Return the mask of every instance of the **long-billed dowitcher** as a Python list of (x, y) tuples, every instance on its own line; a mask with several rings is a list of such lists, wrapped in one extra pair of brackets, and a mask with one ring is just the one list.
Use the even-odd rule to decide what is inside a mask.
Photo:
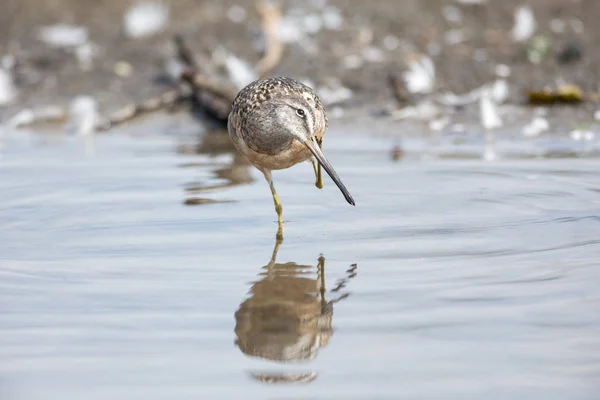
[(354, 205), (354, 200), (321, 150), (322, 142), (328, 123), (325, 109), (314, 90), (307, 86), (291, 78), (273, 77), (258, 80), (248, 85), (237, 94), (228, 118), (228, 131), (237, 150), (246, 155), (250, 162), (263, 173), (270, 186), (278, 218), (278, 238), (283, 239), (282, 206), (274, 187), (271, 171), (285, 169), (304, 161), (311, 160), (316, 177), (316, 188), (322, 188), (321, 165), (340, 190), (349, 204)]

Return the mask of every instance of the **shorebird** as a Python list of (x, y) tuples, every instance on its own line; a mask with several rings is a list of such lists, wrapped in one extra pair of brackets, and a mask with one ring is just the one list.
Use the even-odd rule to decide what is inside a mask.
[(260, 79), (251, 83), (240, 91), (233, 102), (232, 109), (228, 117), (228, 132), (237, 150), (246, 156), (253, 165), (264, 174), (265, 178), (269, 184), (278, 218), (278, 238), (283, 239), (282, 205), (277, 195), (272, 178), (272, 171), (286, 169), (298, 163), (311, 160), (316, 178), (315, 184), (320, 190), (323, 186), (321, 167), (325, 170), (340, 190), (349, 204), (355, 205), (354, 200), (321, 150), (322, 142), (328, 123), (325, 109), (314, 90), (294, 79), (282, 77), (273, 77)]

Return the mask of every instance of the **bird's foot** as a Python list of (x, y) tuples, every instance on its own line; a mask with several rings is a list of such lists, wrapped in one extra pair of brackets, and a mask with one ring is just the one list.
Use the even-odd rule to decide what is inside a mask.
[(322, 178), (322, 174), (321, 167), (319, 163), (313, 160), (313, 167), (316, 179), (315, 184), (315, 185), (318, 189), (322, 189), (324, 187)]

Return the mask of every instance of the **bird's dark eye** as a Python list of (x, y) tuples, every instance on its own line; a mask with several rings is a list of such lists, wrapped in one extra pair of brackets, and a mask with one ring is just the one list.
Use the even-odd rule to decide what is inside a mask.
[(297, 109), (296, 111), (297, 115), (303, 118), (306, 116), (304, 115), (306, 115), (304, 110), (302, 109)]

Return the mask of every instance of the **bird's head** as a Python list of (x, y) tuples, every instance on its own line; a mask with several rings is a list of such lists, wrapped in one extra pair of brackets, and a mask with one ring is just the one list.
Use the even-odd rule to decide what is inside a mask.
[(308, 91), (286, 91), (282, 90), (261, 104), (261, 123), (266, 130), (273, 136), (280, 135), (285, 137), (289, 140), (297, 140), (303, 143), (312, 138), (321, 138), (325, 132), (327, 125), (326, 113), (317, 96), (312, 90)]
[(341, 191), (348, 202), (354, 206), (354, 200), (323, 153), (321, 147), (321, 139), (325, 132), (328, 123), (325, 110), (316, 94), (307, 87), (305, 91), (300, 90), (282, 94), (271, 99), (263, 105), (266, 110), (264, 123), (268, 126), (274, 136), (278, 135), (288, 141), (298, 141), (306, 146)]

